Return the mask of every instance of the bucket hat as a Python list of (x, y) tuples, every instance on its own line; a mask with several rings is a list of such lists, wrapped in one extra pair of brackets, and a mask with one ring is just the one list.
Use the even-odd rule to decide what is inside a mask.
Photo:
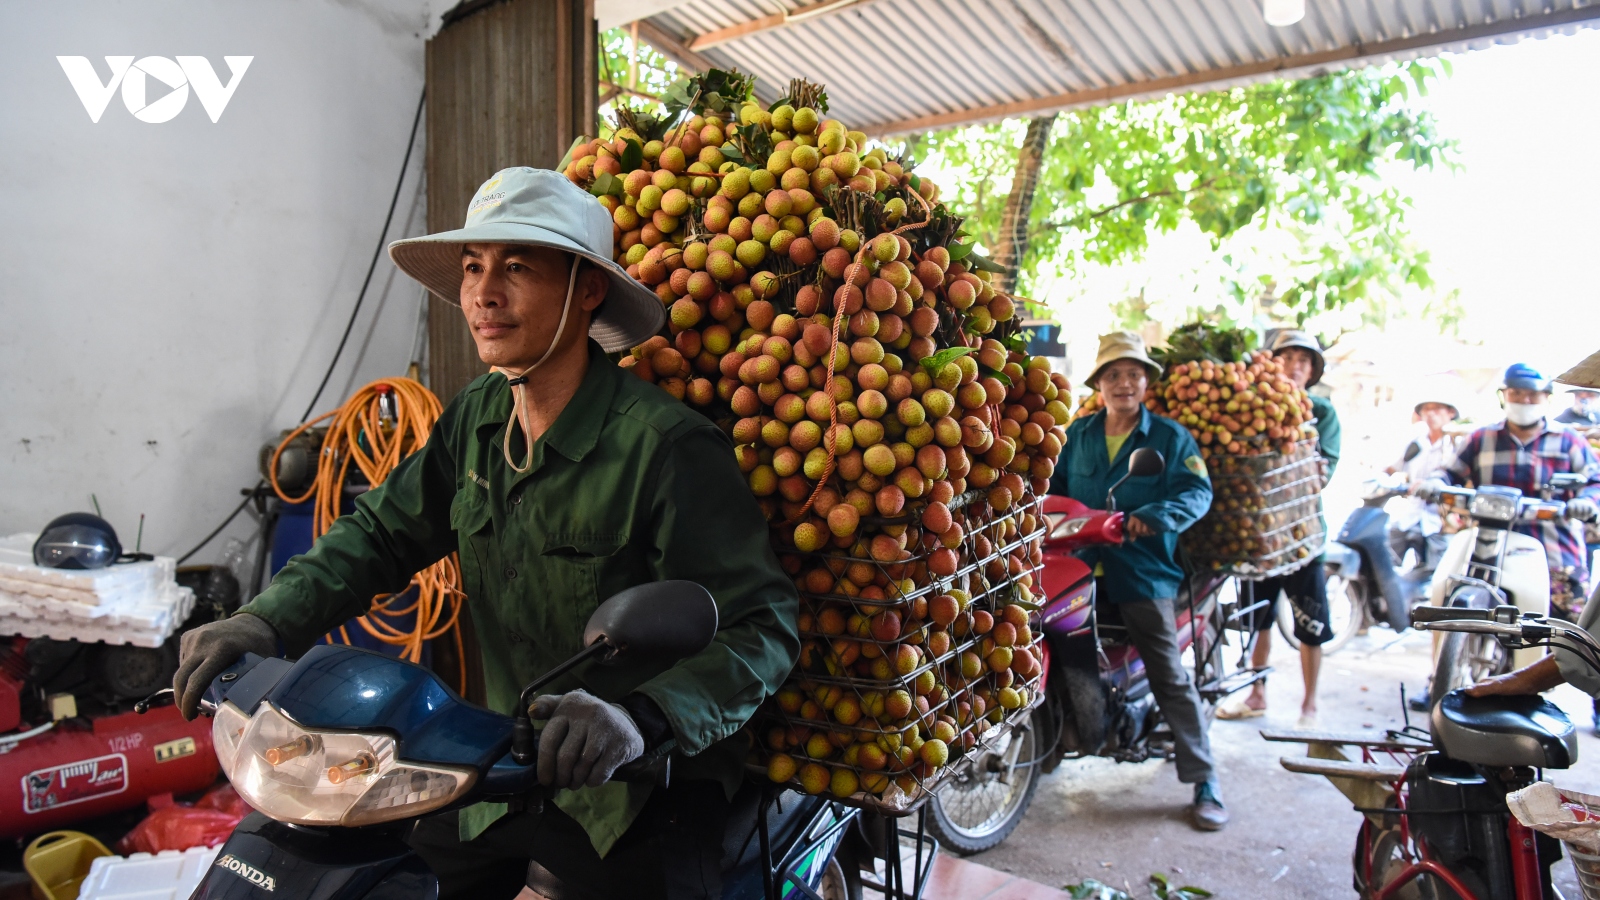
[(1554, 380), (1559, 383), (1570, 386), (1578, 390), (1600, 391), (1600, 350), (1589, 356)]
[(596, 199), (557, 171), (515, 166), (497, 172), (479, 187), (469, 204), (463, 228), (390, 243), (389, 254), (398, 267), (444, 301), (458, 305), (462, 280), (461, 249), (468, 243), (493, 243), (543, 246), (571, 253), (589, 260), (608, 275), (611, 283), (605, 299), (591, 321), (589, 333), (608, 353), (629, 349), (656, 334), (665, 322), (665, 307), (654, 292), (627, 274), (613, 259), (613, 221)]
[(1152, 382), (1161, 376), (1163, 369), (1148, 356), (1143, 338), (1137, 333), (1130, 331), (1118, 331), (1101, 336), (1094, 368), (1086, 383), (1092, 386), (1096, 383), (1103, 369), (1113, 362), (1124, 359), (1133, 360), (1144, 365), (1148, 371)]
[(1315, 337), (1302, 330), (1286, 329), (1277, 334), (1270, 349), (1275, 357), (1288, 348), (1299, 348), (1310, 352), (1313, 358), (1313, 373), (1305, 386), (1309, 387), (1318, 384), (1324, 375), (1325, 361), (1321, 345)]

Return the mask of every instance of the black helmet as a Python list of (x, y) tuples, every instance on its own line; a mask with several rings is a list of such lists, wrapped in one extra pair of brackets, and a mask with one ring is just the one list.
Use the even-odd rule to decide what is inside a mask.
[(78, 512), (60, 516), (49, 523), (33, 545), (33, 559), (36, 564), (44, 567), (81, 570), (104, 568), (113, 564), (122, 555), (122, 549), (113, 527), (103, 519), (90, 513)]

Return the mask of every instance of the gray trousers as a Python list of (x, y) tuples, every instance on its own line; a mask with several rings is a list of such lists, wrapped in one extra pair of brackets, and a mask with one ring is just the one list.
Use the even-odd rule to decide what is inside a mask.
[(1179, 782), (1195, 784), (1214, 778), (1214, 765), (1207, 732), (1202, 720), (1200, 698), (1182, 661), (1177, 639), (1173, 599), (1156, 601), (1123, 601), (1115, 604), (1128, 633), (1144, 664), (1151, 689), (1160, 710), (1174, 737)]

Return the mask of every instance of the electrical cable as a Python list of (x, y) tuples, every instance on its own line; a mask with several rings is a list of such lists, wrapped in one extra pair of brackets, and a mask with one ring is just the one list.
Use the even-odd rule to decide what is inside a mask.
[(398, 200), (416, 141), (416, 136), (425, 104), (425, 88), (419, 99), (402, 165), (380, 235), (361, 288), (334, 355), (320, 382), (316, 392), (300, 418), (302, 424), (310, 416), (326, 387), (347, 343), (382, 253)]
[(265, 482), (258, 482), (255, 488), (251, 490), (234, 510), (214, 529), (194, 547), (177, 559), (176, 565), (181, 565), (205, 546), (226, 528), (247, 506), (257, 490), (265, 485)]
[[(425, 104), (426, 92), (424, 87), (416, 110), (400, 172), (369, 268), (339, 343), (315, 394), (299, 421), (305, 423), (325, 389), (348, 341), (383, 249), (409, 165), (416, 141), (416, 137)], [(179, 566), (204, 547), (232, 522), (248, 504), (252, 496), (247, 496), (212, 532), (176, 561)], [(252, 493), (265, 486), (265, 481), (259, 481)]]
[[(379, 379), (361, 388), (338, 408), (301, 424), (278, 444), (268, 465), (273, 492), (286, 504), (313, 502), (312, 541), (325, 535), (342, 513), (342, 504), (352, 462), (373, 488), (378, 487), (405, 458), (424, 446), (442, 410), (442, 403), (423, 384), (405, 377)], [(466, 689), (466, 659), (458, 621), (465, 596), (457, 553), (452, 553), (413, 577), (410, 588), (374, 599), (370, 612), (354, 620), (366, 633), (386, 644), (402, 648), (401, 658), (420, 664), (424, 643), (449, 635), (454, 641), (459, 665), (458, 690)], [(318, 455), (317, 471), (312, 486), (299, 496), (288, 496), (276, 479), (280, 454), (295, 438), (324, 420), (330, 421)], [(346, 625), (326, 636), (328, 642), (351, 643)], [(407, 630), (391, 620), (414, 616), (414, 625)], [(398, 605), (415, 587), (416, 599), (406, 606)]]

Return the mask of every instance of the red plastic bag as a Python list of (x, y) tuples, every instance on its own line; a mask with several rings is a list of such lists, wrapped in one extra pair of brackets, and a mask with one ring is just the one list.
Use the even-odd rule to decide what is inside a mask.
[(226, 784), (211, 790), (192, 806), (173, 803), (170, 794), (149, 798), (150, 814), (117, 843), (117, 850), (123, 854), (138, 852), (157, 853), (164, 850), (185, 850), (192, 847), (218, 845), (226, 840), (240, 821), (253, 810)]

